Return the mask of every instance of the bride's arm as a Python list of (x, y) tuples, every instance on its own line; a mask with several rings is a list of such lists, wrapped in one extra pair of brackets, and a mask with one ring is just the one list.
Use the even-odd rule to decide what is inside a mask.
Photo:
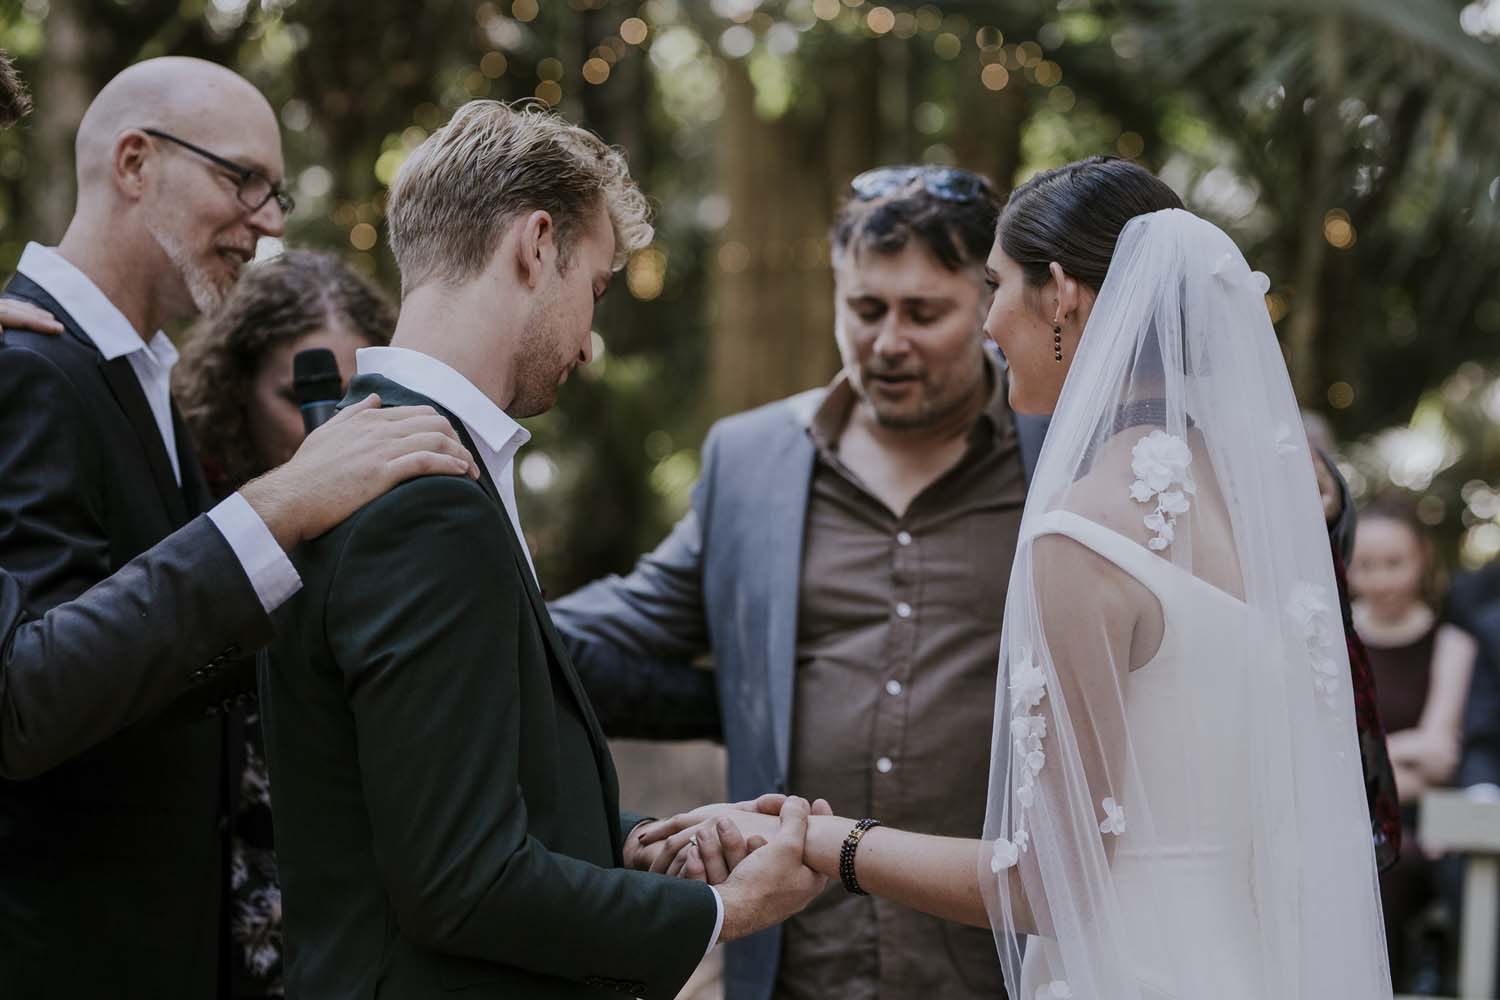
[[(866, 892), (940, 918), (984, 928), (990, 924), (978, 879), (982, 855), (987, 860), (990, 845), (980, 840), (927, 835), (879, 826), (866, 831), (858, 844), (855, 860), (855, 878)], [(665, 837), (656, 871), (702, 878), (705, 855), (713, 868), (720, 868), (717, 858), (724, 847), (714, 823), (723, 816), (735, 824), (731, 836), (744, 839), (765, 838), (775, 831), (780, 796), (765, 796), (753, 804), (757, 813), (727, 809), (709, 816), (681, 816), (642, 828), (641, 838), (647, 845)], [(840, 879), (839, 862), (843, 844), (857, 822), (853, 819), (828, 815), (812, 815), (803, 852), (806, 866), (836, 881)], [(1024, 903), (1012, 868), (1012, 905), (1018, 907), (1017, 920), (1023, 920)], [(1030, 930), (1032, 921), (1025, 917), (1026, 929)]]
[[(855, 860), (855, 875), (861, 887), (871, 894), (930, 915), (973, 926), (986, 927), (991, 925), (979, 884), (981, 857), (989, 848), (983, 841), (914, 833), (880, 826), (867, 830), (859, 842)], [(804, 862), (820, 873), (837, 880), (841, 847), (854, 825), (854, 820), (829, 816), (813, 817), (806, 841)], [(1013, 905), (1025, 905), (1016, 883), (1011, 892)]]

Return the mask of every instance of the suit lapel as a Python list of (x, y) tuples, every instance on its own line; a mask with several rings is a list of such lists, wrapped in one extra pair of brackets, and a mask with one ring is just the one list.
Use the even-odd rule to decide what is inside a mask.
[[(94, 343), (67, 310), (40, 286), (22, 274), (16, 274), (5, 288), (5, 295), (34, 304), (52, 313), (65, 327), (66, 334), (98, 356), (99, 369), (142, 447), (151, 475), (173, 525), (181, 525), (188, 520), (187, 505), (170, 464), (165, 445), (137, 377), (126, 356), (105, 361)], [(179, 442), (186, 441), (186, 434), (174, 420), (174, 424)], [(184, 482), (187, 482), (188, 470), (183, 466)]]
[(169, 404), (182, 481), (181, 491), (189, 519), (207, 510), (212, 506), (212, 496), (186, 427), (174, 400)]
[(161, 435), (135, 373), (126, 356), (108, 360), (101, 358), (98, 363), (102, 374), (135, 433), (145, 454), (152, 476), (173, 524), (180, 525), (187, 521), (186, 503), (173, 473)]
[(763, 481), (784, 484), (765, 496), (762, 517), (766, 529), (763, 571), (758, 575), (766, 589), (765, 658), (778, 772), (784, 782), (788, 779), (795, 678), (797, 621), (806, 519), (816, 452), (804, 429), (796, 425), (774, 457), (771, 472)]

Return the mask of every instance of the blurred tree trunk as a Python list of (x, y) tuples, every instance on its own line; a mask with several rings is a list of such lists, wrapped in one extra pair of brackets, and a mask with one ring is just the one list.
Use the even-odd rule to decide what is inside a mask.
[(34, 215), (26, 221), (26, 229), (33, 239), (55, 245), (61, 238), (75, 207), (74, 136), (95, 90), (88, 69), (88, 34), (75, 0), (52, 0), (46, 23), (43, 69), (35, 83), (35, 165), (46, 165), (47, 183), (37, 184)]
[(963, 90), (957, 104), (957, 117), (952, 144), (957, 164), (990, 177), (1004, 194), (1013, 184), (1021, 159), (1021, 129), (1029, 109), (1023, 79), (1011, 82), (1003, 91), (995, 92), (977, 86)]
[(1323, 280), (1329, 247), (1324, 231), (1324, 215), (1332, 207), (1338, 184), (1341, 132), (1336, 98), (1344, 89), (1343, 43), (1339, 17), (1330, 13), (1319, 26), (1319, 58), (1320, 78), (1315, 107), (1316, 126), (1309, 138), (1310, 180), (1304, 189), (1310, 197), (1296, 220), (1297, 238), (1295, 277), (1296, 297), (1287, 326), (1286, 353), (1295, 393), (1302, 406), (1318, 405), (1324, 380), (1319, 364), (1318, 337), (1323, 310)]
[(725, 106), (720, 163), (722, 189), (731, 203), (731, 217), (722, 231), (717, 260), (711, 266), (716, 278), (716, 315), (709, 361), (709, 397), (716, 415), (742, 410), (827, 382), (840, 367), (833, 332), (832, 274), (829, 262), (828, 227), (847, 180), (875, 162), (881, 129), (878, 103), (880, 60), (875, 45), (854, 49), (822, 82), (826, 105), (814, 121), (791, 115), (767, 122), (755, 109), (755, 88), (742, 62), (728, 59), (724, 65)]

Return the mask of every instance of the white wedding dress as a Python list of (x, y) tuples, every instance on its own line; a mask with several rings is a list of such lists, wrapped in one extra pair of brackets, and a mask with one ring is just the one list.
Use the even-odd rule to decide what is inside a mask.
[(1263, 298), (1266, 287), (1224, 232), (1183, 210), (1138, 216), (1125, 227), (1073, 359), (1031, 484), (1007, 598), (981, 880), (1011, 1000), (1389, 1000), (1391, 994), (1368, 813), (1357, 746), (1350, 675), (1327, 534), (1300, 415)]
[[(1245, 753), (1243, 706), (1223, 696), (1244, 672), (1250, 649), (1223, 649), (1223, 636), (1245, 633), (1248, 610), (1242, 601), (1172, 564), (1131, 539), (1075, 513), (1058, 509), (1041, 518), (1036, 532), (1059, 534), (1089, 548), (1146, 587), (1160, 604), (1163, 622), (1160, 646), (1147, 662), (1129, 672), (1125, 689), (1125, 708), (1140, 780), (1123, 782), (1121, 802), (1144, 803), (1155, 822), (1154, 837), (1128, 824), (1115, 843), (1111, 872), (1127, 928), (1132, 932), (1132, 973), (1143, 997), (1254, 1000), (1267, 996), (1257, 972), (1258, 956), (1252, 954), (1258, 917), (1251, 891), (1248, 797), (1251, 763)], [(1031, 998), (1048, 983), (1066, 979), (1048, 964), (1048, 941), (1038, 938), (1028, 942), (1020, 997)], [(1187, 947), (1177, 968), (1163, 968), (1152, 960), (1167, 940)], [(1174, 904), (1164, 913), (1156, 907), (1164, 896)]]

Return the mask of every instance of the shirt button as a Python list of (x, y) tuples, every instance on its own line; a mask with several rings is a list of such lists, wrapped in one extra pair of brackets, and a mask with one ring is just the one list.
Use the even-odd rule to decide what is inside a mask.
[(906, 546), (910, 545), (913, 539), (910, 533), (903, 530), (898, 533), (896, 537), (897, 542), (902, 546)]
[(892, 679), (886, 683), (885, 688), (888, 694), (892, 696), (899, 696), (903, 690), (903, 686), (898, 680)]
[(876, 763), (876, 767), (879, 772), (883, 774), (888, 773), (893, 769), (894, 765), (893, 761), (887, 757), (880, 757)]
[(912, 613), (912, 607), (906, 602), (899, 602), (896, 606), (896, 612), (897, 616), (903, 619), (909, 618)]

